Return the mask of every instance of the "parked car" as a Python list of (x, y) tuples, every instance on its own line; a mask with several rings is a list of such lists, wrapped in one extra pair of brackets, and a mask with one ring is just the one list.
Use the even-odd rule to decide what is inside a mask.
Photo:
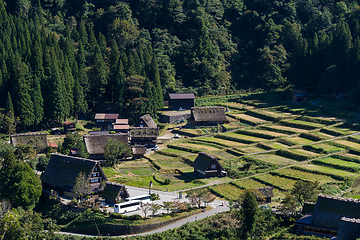
[(156, 150), (160, 149), (159, 148), (158, 144), (157, 146), (156, 144), (153, 149)]
[(179, 138), (182, 137), (178, 134), (175, 134), (174, 137), (175, 138)]

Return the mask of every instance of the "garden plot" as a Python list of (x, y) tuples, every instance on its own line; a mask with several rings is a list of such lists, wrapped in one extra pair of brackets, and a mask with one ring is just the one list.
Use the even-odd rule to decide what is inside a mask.
[(353, 142), (345, 140), (336, 140), (332, 141), (336, 144), (339, 144), (340, 147), (349, 148), (360, 149), (360, 144), (358, 143)]
[(268, 163), (270, 163), (280, 165), (287, 165), (296, 163), (297, 161), (287, 158), (278, 155), (272, 154), (260, 154), (258, 155), (252, 155), (252, 157), (258, 159), (256, 160), (262, 161)]
[(192, 129), (194, 128), (183, 128), (180, 130), (178, 130), (179, 134), (184, 135), (195, 136), (193, 137), (197, 136), (201, 136), (206, 134), (201, 130), (203, 129), (198, 128)]
[(317, 132), (311, 132), (311, 133), (319, 136), (325, 139), (328, 139), (336, 137), (337, 136), (331, 135), (331, 134), (319, 131), (315, 131)]
[(255, 146), (248, 146), (250, 147), (237, 148), (233, 148), (236, 149), (238, 151), (245, 153), (254, 153), (267, 151), (263, 149)]
[(275, 171), (275, 173), (279, 173), (281, 175), (287, 176), (290, 178), (300, 179), (308, 181), (319, 181), (321, 185), (322, 184), (330, 182), (336, 182), (338, 181), (334, 179), (329, 176), (313, 173), (306, 172), (294, 169), (288, 168), (284, 168), (286, 169), (282, 169)]
[(259, 118), (244, 114), (229, 114), (229, 116), (232, 116), (241, 121), (241, 122), (248, 123), (255, 125), (262, 124), (267, 122), (269, 122), (263, 119)]
[(275, 141), (268, 141), (265, 143), (263, 144), (266, 145), (274, 149), (277, 149), (286, 148), (289, 146)]
[(349, 153), (342, 153), (344, 154), (340, 154), (346, 157), (354, 158), (360, 160), (360, 156), (355, 154)]
[(326, 157), (326, 158), (319, 159), (313, 162), (314, 164), (323, 165), (335, 168), (340, 169), (347, 171), (354, 172), (359, 172), (360, 170), (360, 164), (355, 162), (347, 161), (335, 158), (330, 157)]
[(153, 174), (155, 171), (152, 167), (148, 167), (148, 168), (143, 167), (141, 168), (122, 168), (118, 170), (121, 174), (131, 176), (135, 176), (133, 175), (140, 176), (145, 176)]
[(296, 181), (296, 180), (291, 179), (274, 175), (270, 174), (266, 174), (255, 177), (254, 178), (254, 179), (274, 187), (279, 189), (282, 190), (287, 190), (291, 189), (294, 185)]
[(358, 174), (342, 170), (337, 169), (330, 167), (323, 166), (311, 164), (307, 164), (303, 165), (299, 165), (298, 168), (300, 169), (304, 169), (304, 171), (308, 170), (322, 174), (329, 174), (341, 177), (351, 177), (358, 176)]
[[(183, 173), (176, 171), (167, 171), (165, 172), (156, 172), (154, 176), (157, 181), (156, 182), (157, 188), (155, 186), (155, 189), (161, 189), (163, 191), (175, 191), (200, 186), (206, 184), (202, 180), (197, 178), (199, 177), (192, 172), (187, 172)], [(170, 184), (166, 185), (160, 183), (165, 182), (166, 179), (170, 179)]]
[(158, 160), (165, 160), (170, 161), (176, 159), (176, 157), (168, 156), (163, 154), (157, 153), (155, 151), (155, 153), (148, 155), (151, 159)]
[(310, 158), (320, 157), (322, 155), (311, 151), (309, 151), (302, 149), (288, 149), (288, 151), (293, 152), (293, 153), (306, 156)]
[(285, 126), (297, 128), (308, 130), (311, 130), (324, 127), (325, 125), (320, 124), (311, 122), (304, 121), (298, 120), (282, 120), (280, 123)]
[(242, 194), (243, 195), (245, 192), (245, 190), (243, 189), (228, 183), (226, 184), (215, 185), (208, 188), (213, 191), (216, 195), (221, 196), (225, 196), (226, 199), (231, 200), (238, 200)]
[(349, 128), (346, 124), (343, 124), (335, 127), (329, 127), (330, 130), (332, 130), (340, 132), (344, 135), (348, 135), (351, 134), (358, 132), (353, 129)]
[(231, 109), (244, 110), (248, 109), (252, 109), (256, 107), (245, 104), (232, 102), (231, 102), (226, 103), (220, 105), (227, 106)]
[(255, 136), (248, 135), (245, 133), (239, 133), (233, 132), (235, 133), (227, 133), (231, 136), (233, 136), (240, 139), (248, 140), (254, 142), (258, 142), (266, 140), (269, 140), (264, 138), (259, 137), (255, 137)]
[(231, 141), (218, 138), (217, 139), (215, 134), (215, 137), (211, 137), (197, 138), (197, 140), (205, 141), (208, 142), (212, 143), (219, 144), (226, 147), (241, 146), (245, 146), (248, 144), (240, 143), (235, 141)]
[(277, 137), (288, 136), (288, 134), (281, 133), (273, 131), (264, 130), (260, 129), (253, 129), (248, 131), (251, 132), (262, 134), (268, 135), (273, 137)]
[[(270, 187), (270, 185), (269, 184), (265, 184), (256, 180), (257, 179), (249, 178), (247, 179), (242, 180), (234, 182), (231, 183), (241, 188), (248, 189), (261, 188), (266, 187)], [(283, 192), (279, 191), (279, 190), (275, 188), (273, 189), (274, 197), (278, 198), (279, 197), (284, 197), (284, 196)]]

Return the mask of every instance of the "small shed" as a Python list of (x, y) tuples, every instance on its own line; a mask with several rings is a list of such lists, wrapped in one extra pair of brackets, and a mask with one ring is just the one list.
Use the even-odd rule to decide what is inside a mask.
[(157, 124), (155, 122), (149, 114), (146, 114), (142, 115), (139, 119), (138, 124), (137, 122), (136, 127), (140, 127), (153, 128), (157, 128)]
[(273, 191), (273, 187), (264, 187), (260, 188), (254, 188), (253, 191), (252, 191), (255, 196), (257, 201), (261, 203), (271, 203), (271, 198), (274, 197)]
[(54, 142), (49, 142), (51, 143), (47, 143), (47, 146), (52, 148), (53, 149), (57, 148), (59, 146)]
[(52, 134), (55, 135), (60, 135), (61, 133), (61, 129), (57, 128), (51, 128)]
[(146, 152), (146, 148), (145, 145), (134, 145), (131, 147), (133, 154), (133, 158), (136, 159), (142, 158)]
[(220, 106), (209, 106), (205, 107), (195, 107), (191, 108), (191, 118), (189, 121), (194, 125), (211, 125), (222, 124), (226, 122), (227, 122), (227, 120), (225, 112), (225, 108)]
[(169, 108), (173, 110), (184, 110), (188, 109), (188, 110), (194, 107), (194, 103), (195, 97), (194, 93), (170, 93), (169, 96), (170, 101), (169, 102)]
[(126, 189), (125, 185), (107, 181), (106, 184), (105, 188), (102, 193), (102, 197), (104, 198), (106, 203), (113, 204), (115, 204), (119, 202), (123, 202), (125, 199), (126, 198), (130, 196), (127, 190)]
[(226, 173), (224, 169), (220, 164), (215, 156), (211, 154), (203, 152), (200, 152), (199, 154), (191, 166), (194, 167), (194, 172), (204, 177), (221, 177), (226, 176)]
[(64, 131), (65, 134), (69, 132), (73, 132), (71, 133), (75, 132), (76, 129), (75, 124), (74, 122), (67, 121), (63, 123)]
[(292, 101), (293, 103), (298, 102), (302, 102), (307, 101), (307, 90), (305, 88), (301, 87), (293, 87), (292, 90)]

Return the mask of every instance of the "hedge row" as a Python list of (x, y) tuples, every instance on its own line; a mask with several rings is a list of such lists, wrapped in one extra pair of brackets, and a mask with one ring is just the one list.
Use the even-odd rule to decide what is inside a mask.
[(331, 177), (336, 180), (343, 181), (347, 179), (348, 179), (348, 178), (341, 176), (329, 173), (322, 172), (317, 170), (314, 170), (303, 168), (296, 166), (292, 166), (291, 169), (297, 170), (305, 172), (318, 174), (327, 176)]
[(226, 147), (224, 146), (223, 145), (211, 142), (209, 142), (201, 140), (189, 140), (186, 142), (196, 144), (201, 144), (217, 148), (222, 149), (223, 149)]
[(337, 155), (332, 155), (333, 158), (335, 158), (346, 161), (360, 163), (360, 159), (352, 157), (342, 155), (336, 154)]
[(250, 156), (243, 156), (242, 159), (248, 162), (251, 162), (258, 166), (264, 166), (269, 167), (278, 168), (278, 165), (272, 163), (264, 162), (260, 160), (257, 159), (257, 158)]
[(355, 138), (355, 137), (350, 136), (346, 138), (348, 139), (347, 140), (352, 142), (359, 143), (360, 145), (360, 139), (359, 138)]
[(257, 181), (266, 185), (271, 186), (279, 190), (284, 191), (288, 191), (288, 189), (283, 188), (279, 186), (275, 185), (274, 184), (269, 182), (265, 180), (260, 179), (256, 177), (253, 177), (253, 179)]
[(237, 133), (251, 136), (256, 137), (267, 139), (272, 140), (270, 139), (275, 139), (276, 137), (264, 133), (256, 132), (245, 130), (240, 129), (240, 130), (235, 131), (235, 133)]
[(228, 153), (239, 157), (245, 155), (242, 153), (231, 149), (227, 149), (226, 152)]
[(299, 119), (304, 121), (316, 123), (320, 124), (331, 125), (337, 123), (337, 121), (327, 119), (312, 117), (307, 116), (303, 116), (299, 118)]
[(304, 145), (303, 148), (305, 150), (321, 154), (325, 154), (330, 153), (327, 150), (321, 147), (316, 146), (312, 145)]
[(277, 117), (272, 115), (268, 113), (266, 113), (262, 111), (250, 110), (250, 109), (245, 113), (248, 115), (259, 118), (269, 121), (278, 121), (282, 119), (281, 117)]
[(328, 141), (328, 144), (332, 144), (331, 145), (346, 149), (346, 150), (350, 150), (355, 152), (356, 150), (356, 149), (350, 146), (334, 142), (330, 141), (329, 143)]
[(285, 178), (291, 179), (297, 181), (297, 180), (308, 181), (308, 180), (301, 178), (290, 176), (288, 176), (288, 175), (277, 172), (270, 172), (271, 175), (273, 175)]
[(268, 150), (273, 150), (273, 148), (272, 147), (260, 142), (261, 143), (256, 144), (255, 146), (256, 146), (263, 149)]
[(174, 153), (166, 152), (162, 150), (157, 150), (156, 153), (163, 155), (174, 157), (179, 157), (179, 154)]
[(351, 149), (349, 152), (350, 154), (359, 155), (360, 157), (360, 150), (355, 149)]
[(285, 138), (280, 138), (276, 141), (278, 142), (289, 146), (293, 146), (297, 144)]
[(295, 131), (287, 130), (285, 129), (273, 128), (269, 126), (260, 126), (260, 129), (262, 129), (275, 132), (280, 133), (286, 134), (290, 135), (298, 133)]
[(360, 167), (345, 166), (334, 163), (330, 163), (322, 161), (321, 159), (316, 159), (318, 160), (314, 160), (311, 162), (317, 165), (323, 166), (330, 167), (337, 169), (338, 169), (350, 172), (354, 172), (356, 173), (360, 171)]
[(251, 144), (255, 143), (255, 141), (242, 139), (234, 137), (232, 137), (227, 135), (221, 134), (215, 135), (216, 138), (218, 138), (231, 141), (247, 144)]
[(192, 153), (197, 153), (201, 152), (200, 150), (192, 148), (188, 148), (188, 147), (181, 146), (170, 144), (166, 146), (169, 148), (171, 148), (179, 150), (186, 151)]
[(308, 156), (293, 152), (292, 152), (288, 150), (282, 149), (275, 151), (275, 154), (283, 157), (288, 158), (299, 161), (303, 161), (309, 159), (310, 157)]
[(296, 120), (282, 120), (279, 122), (283, 125), (296, 128), (308, 130), (312, 130), (323, 127), (322, 126), (322, 125), (317, 124), (313, 123), (300, 121)]
[(326, 139), (322, 137), (315, 134), (309, 133), (301, 133), (299, 136), (306, 139), (314, 141), (321, 141)]
[(323, 128), (319, 131), (322, 132), (323, 132), (323, 133), (335, 136), (340, 136), (345, 135), (343, 132), (337, 131), (333, 129)]

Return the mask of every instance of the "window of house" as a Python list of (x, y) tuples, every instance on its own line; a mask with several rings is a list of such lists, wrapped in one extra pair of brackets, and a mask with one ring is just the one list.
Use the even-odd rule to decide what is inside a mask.
[(211, 169), (216, 169), (216, 164), (212, 164), (211, 167)]

